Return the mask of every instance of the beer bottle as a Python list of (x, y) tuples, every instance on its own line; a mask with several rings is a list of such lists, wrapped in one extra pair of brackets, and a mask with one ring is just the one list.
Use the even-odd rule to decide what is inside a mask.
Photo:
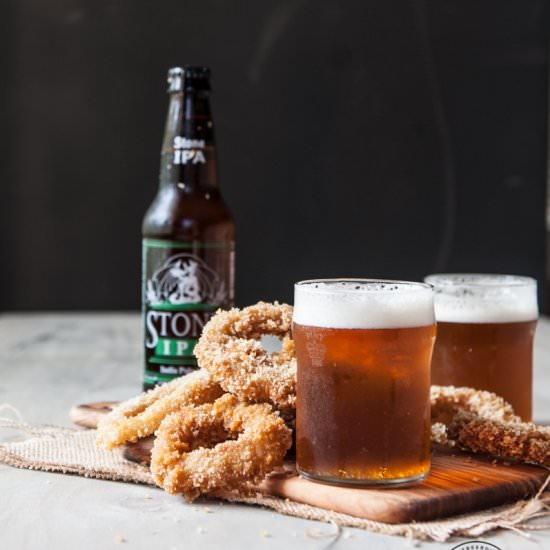
[(204, 325), (216, 309), (231, 307), (234, 296), (234, 223), (230, 212), (223, 200), (219, 190), (213, 122), (210, 107), (210, 71), (204, 67), (171, 68), (168, 73), (169, 106), (161, 154), (160, 183), (157, 195), (144, 217), (143, 226), (142, 306), (144, 327), (144, 389), (148, 389), (196, 369), (197, 365), (193, 350)]

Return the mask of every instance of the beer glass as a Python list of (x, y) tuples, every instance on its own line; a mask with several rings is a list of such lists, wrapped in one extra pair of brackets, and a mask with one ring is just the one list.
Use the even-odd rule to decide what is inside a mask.
[(433, 294), (431, 286), (420, 283), (358, 279), (323, 279), (298, 282), (295, 286), (293, 330), (298, 365), (296, 438), (298, 471), (306, 478), (337, 484), (391, 484), (419, 480), (428, 474), (430, 462), (430, 363), (435, 333)]
[(425, 281), (434, 287), (435, 308), (437, 324), (437, 337), (432, 364), (432, 383), (442, 385), (467, 386), (496, 393), (512, 404), (515, 411), (526, 422), (532, 419), (532, 359), (533, 341), (538, 314), (536, 281), (532, 278), (507, 275), (471, 274), (438, 274), (426, 277)]

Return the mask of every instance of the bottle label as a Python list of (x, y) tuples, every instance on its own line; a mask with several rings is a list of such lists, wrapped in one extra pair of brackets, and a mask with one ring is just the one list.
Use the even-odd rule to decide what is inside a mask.
[(233, 243), (187, 243), (150, 239), (143, 239), (143, 283), (142, 296), (145, 350), (145, 364), (144, 383), (148, 386), (166, 382), (196, 369), (197, 363), (193, 351), (204, 326), (217, 309), (231, 306), (233, 299), (233, 280), (234, 248)]
[(174, 153), (173, 162), (176, 165), (183, 164), (181, 165), (193, 164), (206, 164), (205, 148), (206, 144), (204, 139), (191, 139), (177, 135), (174, 139), (173, 144)]

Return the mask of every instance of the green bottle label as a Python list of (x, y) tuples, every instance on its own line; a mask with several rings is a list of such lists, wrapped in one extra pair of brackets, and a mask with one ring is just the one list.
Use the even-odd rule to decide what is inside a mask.
[(150, 239), (143, 239), (143, 273), (142, 302), (145, 351), (144, 384), (147, 388), (171, 380), (198, 368), (193, 351), (204, 326), (216, 309), (230, 307), (233, 301), (234, 243), (207, 243), (193, 242), (187, 243)]

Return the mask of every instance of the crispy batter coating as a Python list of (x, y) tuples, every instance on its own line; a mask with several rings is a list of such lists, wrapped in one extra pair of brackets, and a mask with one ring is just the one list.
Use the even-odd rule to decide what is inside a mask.
[(98, 425), (96, 441), (99, 446), (108, 450), (129, 442), (135, 442), (154, 433), (164, 418), (169, 414), (185, 406), (212, 402), (223, 394), (222, 388), (203, 371), (196, 371), (146, 392), (119, 405), (110, 413), (101, 419)]
[(431, 386), (432, 420), (432, 441), (443, 445), (458, 446), (465, 450), (484, 453), (542, 465), (550, 465), (550, 429), (523, 422), (514, 412), (512, 406), (500, 397), (493, 393), (466, 388)]
[(456, 414), (448, 428), (448, 436), (452, 439), (456, 440), (461, 447), (466, 450), (499, 456), (536, 464), (550, 466), (550, 428), (541, 427), (531, 423), (507, 422), (492, 419), (484, 418), (470, 412), (462, 411)]
[(152, 456), (151, 469), (155, 482), (171, 494), (182, 493), (189, 502), (201, 494), (210, 494), (219, 491), (245, 490), (249, 483), (258, 483), (270, 472), (282, 466), (284, 456), (291, 443), (291, 431), (280, 416), (266, 403), (252, 405), (240, 402), (234, 395), (226, 394), (211, 404), (185, 408), (166, 417), (157, 431)]
[(455, 447), (455, 442), (449, 439), (447, 432), (447, 426), (440, 422), (436, 422), (431, 424), (431, 442), (440, 445), (451, 447)]
[[(291, 339), (292, 307), (285, 304), (260, 302), (240, 310), (236, 308), (226, 311), (218, 311), (205, 326), (201, 337), (194, 350), (200, 366), (207, 371), (227, 391), (235, 395), (243, 401), (268, 402), (283, 410), (295, 408), (296, 392), (296, 362), (294, 348), (294, 343)], [(283, 348), (281, 352), (271, 354), (265, 351), (260, 341), (261, 336), (266, 334), (280, 337), (283, 342)]]
[(441, 423), (447, 425), (451, 422), (456, 413), (463, 411), (473, 413), (487, 419), (517, 423), (521, 421), (520, 417), (514, 414), (513, 407), (501, 397), (493, 393), (466, 387), (442, 386), (431, 385), (431, 409), (432, 423)]
[[(292, 306), (260, 302), (242, 310), (218, 311), (206, 325), (195, 351), (202, 369), (166, 384), (123, 403), (100, 421), (97, 434), (97, 445), (107, 449), (148, 436), (155, 432), (151, 469), (155, 482), (172, 494), (182, 493), (189, 502), (201, 495), (235, 490), (245, 492), (282, 464), (285, 454), (290, 447), (295, 424), (296, 366), (294, 343), (291, 338)], [(432, 442), (550, 466), (550, 429), (523, 423), (507, 402), (493, 393), (466, 388), (431, 386)], [(282, 338), (282, 352), (268, 354), (259, 340), (265, 333)]]

